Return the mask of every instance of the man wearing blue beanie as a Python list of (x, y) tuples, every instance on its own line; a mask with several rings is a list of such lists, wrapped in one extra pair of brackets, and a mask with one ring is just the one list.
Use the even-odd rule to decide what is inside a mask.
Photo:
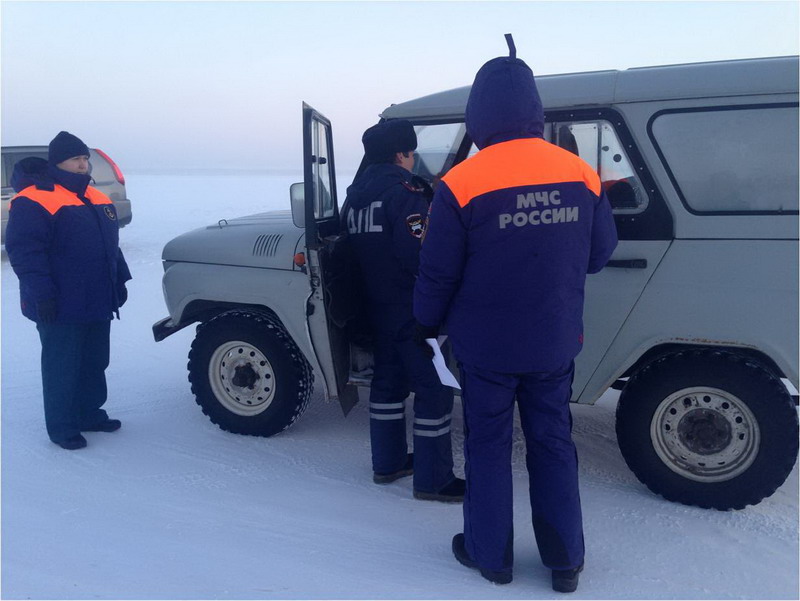
[(105, 371), (109, 363), (110, 321), (127, 299), (126, 282), (132, 277), (118, 244), (118, 225), (115, 207), (107, 196), (90, 186), (89, 148), (77, 137), (62, 130), (50, 143), (48, 161), (31, 156), (15, 164), (11, 183), (18, 194), (11, 199), (6, 236), (6, 250), (11, 264), (20, 281), (21, 308), (24, 315), (36, 323), (42, 346), (41, 366), (46, 427), (50, 439), (64, 449), (73, 450), (85, 447), (87, 443), (81, 432), (112, 432), (120, 428), (121, 422), (108, 416), (103, 408), (107, 395)]
[(511, 454), (515, 401), (526, 442), (532, 520), (541, 560), (551, 571), (553, 590), (573, 593), (585, 561), (576, 449), (571, 437), (570, 398), (575, 359), (583, 343), (582, 318), (585, 275), (602, 270), (618, 242), (611, 209), (596, 172), (577, 156), (543, 140), (544, 112), (531, 69), (517, 57), (510, 39), (511, 56), (492, 59), (477, 72), (466, 107), (466, 129), (480, 152), (452, 168), (443, 178), (434, 196), (415, 289), (414, 313), (425, 338), (445, 327), (460, 365), (465, 432), (465, 466), (464, 531), (453, 538), (452, 549), (459, 563), (479, 570), (483, 577), (498, 584), (511, 583), (513, 563), (513, 525)]

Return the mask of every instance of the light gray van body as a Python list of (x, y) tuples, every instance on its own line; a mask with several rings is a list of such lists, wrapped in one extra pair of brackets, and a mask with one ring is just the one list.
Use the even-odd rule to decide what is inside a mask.
[[(546, 115), (545, 138), (578, 154), (598, 171), (614, 211), (620, 242), (607, 268), (587, 279), (584, 348), (576, 361), (573, 401), (592, 404), (611, 386), (622, 389), (616, 426), (621, 450), (634, 472), (648, 487), (672, 500), (716, 508), (742, 507), (772, 493), (788, 474), (797, 456), (797, 413), (781, 377), (798, 387), (798, 57), (782, 57), (537, 77)], [(339, 398), (346, 412), (355, 400), (351, 384), (368, 384), (370, 353), (348, 334), (347, 254), (341, 248), (330, 123), (310, 107), (304, 107), (305, 184), (292, 190), (292, 214), (260, 215), (197, 230), (173, 240), (164, 248), (164, 291), (170, 316), (153, 327), (157, 340), (195, 321), (201, 322), (190, 359), (190, 377), (199, 405), (223, 429), (266, 436), (288, 427), (304, 409), (313, 377), (328, 398)], [(410, 119), (415, 125), (419, 139), (417, 173), (435, 182), (454, 164), (476, 152), (463, 125), (468, 86), (390, 106), (380, 117)], [(293, 408), (277, 415), (283, 398), (272, 386), (256, 395), (254, 382), (281, 381), (268, 345), (289, 352), (288, 378), (303, 381), (286, 392)], [(267, 329), (270, 340), (245, 339), (248, 323)], [(231, 359), (251, 352), (259, 363)], [(240, 337), (231, 341), (230, 328)]]

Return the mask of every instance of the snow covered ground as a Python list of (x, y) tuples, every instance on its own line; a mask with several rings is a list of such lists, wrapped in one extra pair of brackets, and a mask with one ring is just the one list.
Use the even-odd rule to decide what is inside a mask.
[[(69, 453), (48, 442), (42, 418), (38, 339), (35, 327), (18, 313), (18, 282), (2, 253), (2, 598), (75, 599), (554, 599), (547, 570), (540, 564), (530, 524), (523, 442), (517, 428), (514, 450), (515, 498), (515, 570), (513, 583), (500, 588), (458, 564), (450, 552), (451, 537), (461, 530), (461, 507), (413, 500), (409, 478), (382, 488), (371, 483), (367, 407), (362, 401), (345, 420), (338, 406), (324, 403), (316, 393), (305, 415), (288, 431), (269, 439), (229, 435), (209, 422), (192, 400), (185, 368), (194, 328), (188, 328), (160, 343), (153, 342), (150, 325), (167, 314), (162, 300), (160, 252), (165, 241), (184, 231), (231, 217), (288, 206), (288, 185), (300, 176), (162, 176), (128, 173), (128, 193), (133, 202), (133, 223), (121, 231), (121, 243), (135, 278), (129, 285), (130, 299), (112, 328), (112, 364), (108, 371), (110, 399), (105, 408), (124, 423), (119, 433), (88, 433), (89, 448)], [(716, 512), (670, 503), (650, 493), (628, 470), (618, 450), (614, 430), (615, 393), (608, 393), (595, 407), (574, 407), (575, 437), (579, 452), (588, 562), (576, 597), (591, 599), (798, 599), (798, 469), (771, 498), (739, 512)], [(461, 419), (454, 417), (456, 472), (463, 476)]]

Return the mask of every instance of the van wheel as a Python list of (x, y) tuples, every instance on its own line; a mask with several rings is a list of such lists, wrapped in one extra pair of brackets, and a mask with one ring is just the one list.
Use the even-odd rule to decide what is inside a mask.
[(790, 395), (778, 377), (753, 359), (722, 351), (698, 350), (679, 352), (662, 357), (645, 366), (631, 377), (620, 396), (616, 416), (616, 431), (621, 452), (627, 464), (641, 482), (654, 492), (672, 501), (722, 510), (741, 509), (771, 495), (786, 479), (794, 465), (798, 452), (798, 416)]
[(277, 318), (265, 313), (238, 310), (224, 313), (199, 326), (189, 354), (189, 380), (197, 402), (210, 420), (224, 430), (234, 433), (268, 437), (283, 431), (296, 421), (306, 408), (312, 389), (313, 378), (310, 366)]

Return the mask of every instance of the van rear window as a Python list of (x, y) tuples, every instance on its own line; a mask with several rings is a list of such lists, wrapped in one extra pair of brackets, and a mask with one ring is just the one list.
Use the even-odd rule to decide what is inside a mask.
[(662, 112), (651, 123), (651, 135), (686, 207), (696, 213), (731, 213), (748, 212), (769, 213), (798, 211), (798, 106), (751, 107)]

